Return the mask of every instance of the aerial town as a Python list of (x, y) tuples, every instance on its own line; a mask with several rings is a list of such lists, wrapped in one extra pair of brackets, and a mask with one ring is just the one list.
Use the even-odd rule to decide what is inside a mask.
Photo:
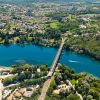
[(82, 2), (86, 0), (75, 2), (68, 2), (65, 0), (66, 2), (61, 1), (60, 3), (51, 1), (37, 2), (30, 0), (26, 3), (24, 0), (18, 1), (14, 0), (3, 0), (5, 1), (0, 0), (0, 100), (100, 100), (100, 3), (96, 2), (89, 2), (92, 1)]

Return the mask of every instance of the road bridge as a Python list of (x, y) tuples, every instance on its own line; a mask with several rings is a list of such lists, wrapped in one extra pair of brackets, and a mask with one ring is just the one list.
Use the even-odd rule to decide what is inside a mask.
[(45, 82), (43, 87), (42, 90), (41, 95), (40, 95), (38, 100), (45, 100), (45, 97), (49, 87), (52, 80), (54, 79), (53, 74), (56, 68), (61, 55), (62, 51), (66, 38), (62, 38), (62, 41), (58, 51), (53, 62), (50, 70), (47, 76), (48, 77), (50, 78)]
[(50, 70), (48, 74), (48, 77), (51, 77), (53, 74), (55, 70), (59, 60), (61, 55), (64, 44), (64, 43), (66, 39), (67, 38), (62, 38), (62, 41), (58, 51), (53, 62)]

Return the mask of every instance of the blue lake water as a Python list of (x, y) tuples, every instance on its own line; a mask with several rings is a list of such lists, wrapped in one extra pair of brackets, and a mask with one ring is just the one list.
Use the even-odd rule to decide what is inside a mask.
[[(38, 64), (48, 64), (49, 66), (51, 65), (54, 58), (56, 54), (58, 49), (46, 47), (44, 47), (33, 45), (26, 45), (23, 47), (15, 45), (11, 45), (13, 46), (6, 47), (2, 45), (0, 45), (0, 65), (3, 66), (8, 66), (19, 63), (23, 63)], [(98, 77), (100, 77), (100, 61), (97, 61), (87, 56), (77, 54), (73, 52), (69, 51), (63, 51), (62, 55), (59, 62), (68, 66), (71, 68), (75, 69), (76, 72), (87, 72), (94, 75)]]

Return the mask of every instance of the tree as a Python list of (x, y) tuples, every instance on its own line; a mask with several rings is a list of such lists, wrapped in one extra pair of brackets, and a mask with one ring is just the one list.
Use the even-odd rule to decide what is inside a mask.
[(75, 94), (70, 94), (67, 98), (67, 100), (80, 100), (80, 98)]
[(50, 96), (53, 91), (57, 86), (56, 82), (54, 81), (56, 80), (53, 80), (50, 85), (48, 92), (48, 96), (49, 94)]
[(21, 73), (19, 76), (19, 80), (20, 82), (25, 80), (23, 79), (26, 79), (26, 77), (25, 73)]
[(56, 83), (59, 84), (60, 84), (61, 80), (62, 80), (62, 76), (60, 74), (59, 76), (55, 76)]
[(40, 66), (41, 71), (48, 71), (48, 66), (44, 65)]
[(4, 85), (8, 85), (13, 83), (13, 78), (15, 77), (8, 77), (4, 79), (3, 82)]
[(7, 35), (4, 42), (5, 45), (9, 44), (9, 40)]
[(30, 79), (32, 77), (32, 73), (29, 71), (28, 71), (23, 72), (25, 73), (26, 79)]

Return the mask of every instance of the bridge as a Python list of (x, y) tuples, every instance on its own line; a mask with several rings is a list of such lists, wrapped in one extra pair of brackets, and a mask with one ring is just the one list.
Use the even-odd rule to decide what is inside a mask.
[(44, 85), (42, 89), (41, 95), (39, 96), (38, 100), (45, 100), (45, 97), (49, 87), (52, 80), (54, 79), (53, 74), (56, 68), (61, 55), (62, 51), (66, 38), (62, 38), (62, 41), (58, 51), (53, 62), (50, 70), (47, 76), (47, 77), (51, 77), (44, 83)]
[(48, 74), (48, 77), (51, 77), (53, 74), (55, 70), (59, 60), (61, 55), (64, 44), (64, 43), (66, 39), (67, 38), (62, 38), (62, 41), (58, 51), (56, 56), (55, 57), (54, 61), (53, 62), (50, 70)]

